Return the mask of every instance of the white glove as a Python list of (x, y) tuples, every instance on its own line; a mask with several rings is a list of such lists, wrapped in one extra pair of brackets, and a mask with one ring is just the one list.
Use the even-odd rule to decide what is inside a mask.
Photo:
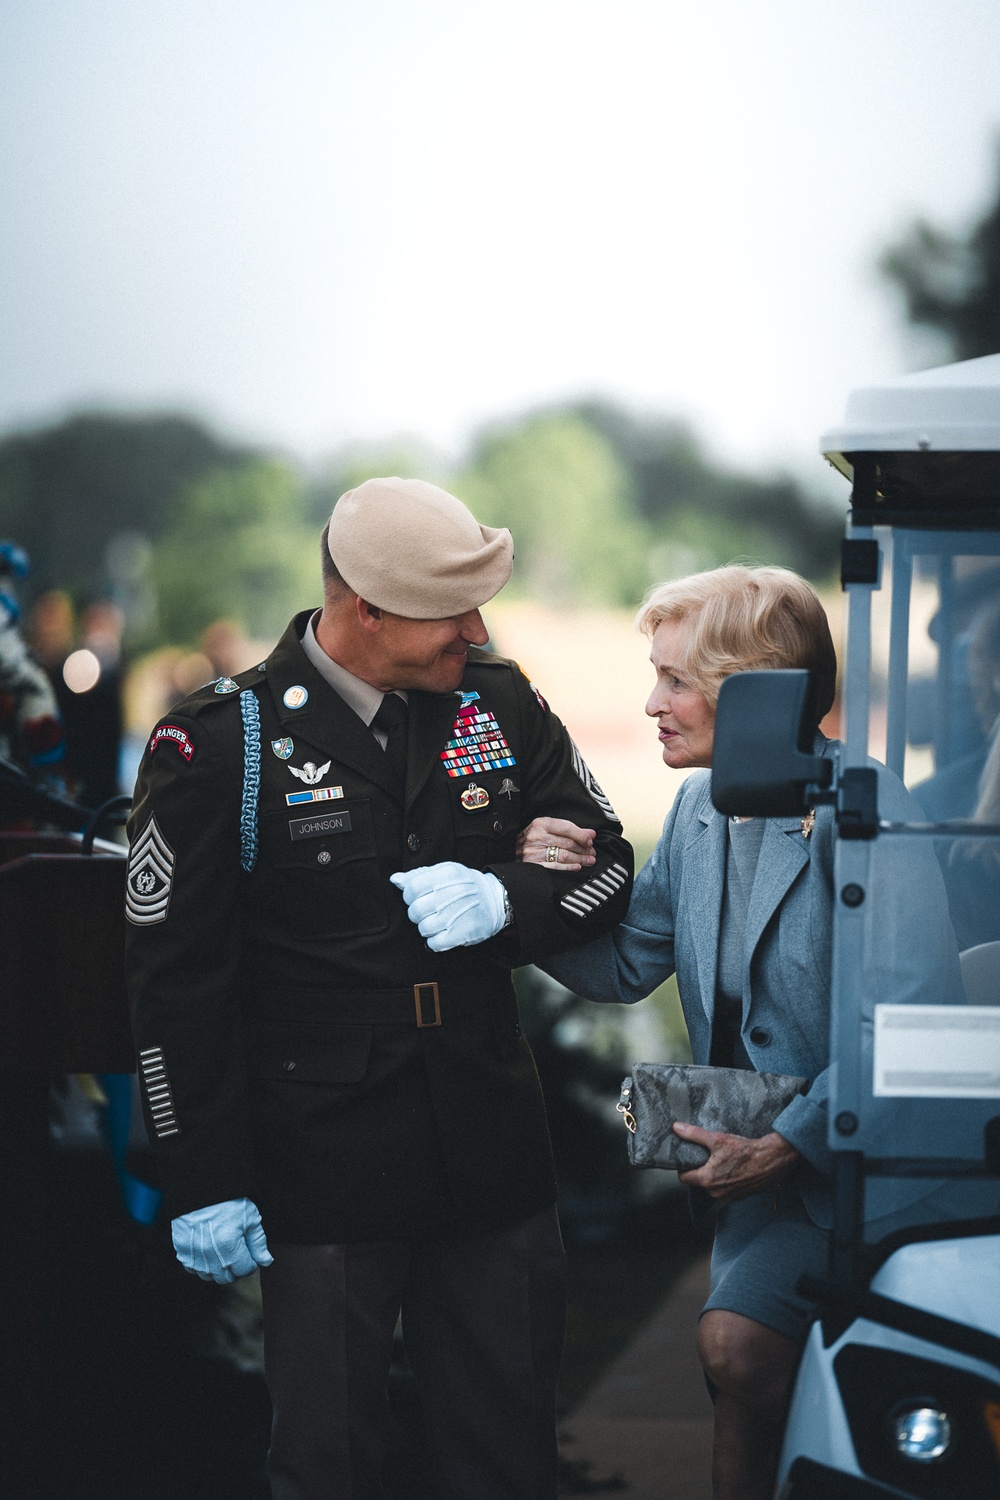
[(444, 862), (391, 875), (390, 880), (402, 893), (411, 920), (434, 952), (481, 943), (504, 928), (506, 915), (503, 884), (495, 875), (475, 870), (453, 861)]
[(172, 1220), (172, 1238), (176, 1254), (184, 1268), (204, 1281), (213, 1280), (220, 1284), (230, 1283), (272, 1263), (258, 1209), (250, 1199), (231, 1200), (193, 1211)]

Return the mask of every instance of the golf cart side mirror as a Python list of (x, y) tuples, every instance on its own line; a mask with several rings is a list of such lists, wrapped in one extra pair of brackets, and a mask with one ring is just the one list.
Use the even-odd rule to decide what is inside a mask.
[(806, 788), (828, 787), (832, 777), (832, 762), (813, 753), (814, 727), (812, 679), (808, 670), (755, 670), (731, 675), (722, 684), (717, 704), (712, 759), (711, 797), (716, 809), (727, 816), (797, 816), (805, 813), (815, 799), (806, 797)]

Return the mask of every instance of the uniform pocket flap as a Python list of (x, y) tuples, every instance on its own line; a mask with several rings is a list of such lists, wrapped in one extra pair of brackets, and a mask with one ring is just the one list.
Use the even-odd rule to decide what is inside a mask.
[(250, 1028), (249, 1063), (251, 1076), (263, 1079), (281, 1079), (289, 1082), (312, 1083), (354, 1083), (360, 1081), (367, 1071), (372, 1041), (372, 1029), (370, 1025), (318, 1024), (285, 1024), (276, 1025), (258, 1024)]

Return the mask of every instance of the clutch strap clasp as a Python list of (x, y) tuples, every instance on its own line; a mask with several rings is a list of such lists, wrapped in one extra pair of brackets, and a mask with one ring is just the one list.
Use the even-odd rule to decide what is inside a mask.
[(632, 1134), (636, 1133), (636, 1122), (631, 1110), (633, 1085), (633, 1080), (630, 1074), (623, 1081), (620, 1097), (615, 1110), (622, 1115), (626, 1126)]

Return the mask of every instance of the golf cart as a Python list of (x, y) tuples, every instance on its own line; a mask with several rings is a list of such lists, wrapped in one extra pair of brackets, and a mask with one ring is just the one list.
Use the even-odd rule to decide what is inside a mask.
[[(815, 756), (807, 724), (808, 673), (760, 672), (730, 677), (720, 694), (713, 766), (713, 801), (723, 813), (790, 816), (833, 803), (836, 823), (829, 1131), (835, 1198), (829, 1278), (806, 1288), (821, 1307), (801, 1360), (779, 1467), (777, 1500), (985, 1500), (1000, 1493), (1000, 847), (1000, 359), (997, 354), (853, 392), (843, 426), (824, 438), (823, 453), (853, 484), (842, 558), (847, 630), (839, 763)], [(885, 817), (870, 756), (885, 763), (913, 793), (906, 819)], [(895, 983), (885, 958), (898, 931), (901, 902), (936, 951), (912, 942)], [(897, 1211), (888, 1234), (873, 1232), (871, 1203), (887, 1192)]]

